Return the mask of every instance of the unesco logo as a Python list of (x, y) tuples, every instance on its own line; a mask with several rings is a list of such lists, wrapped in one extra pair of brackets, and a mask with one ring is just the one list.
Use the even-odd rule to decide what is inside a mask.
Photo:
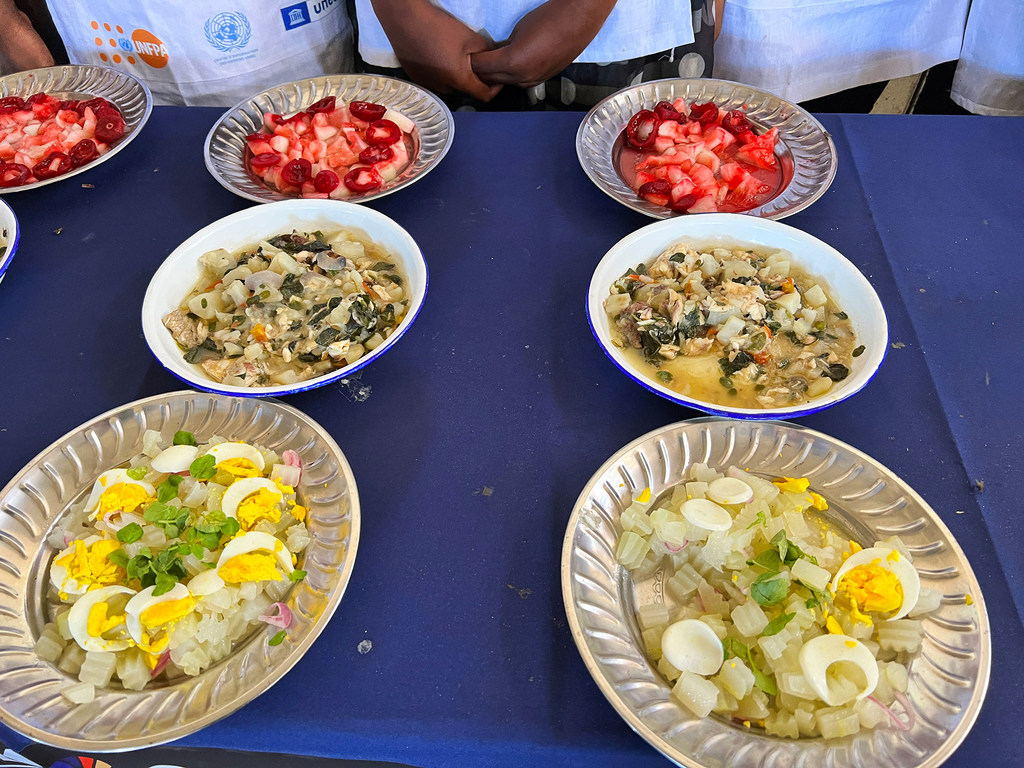
[(208, 19), (205, 24), (205, 34), (208, 41), (213, 47), (223, 52), (243, 48), (249, 43), (251, 36), (251, 26), (246, 16), (239, 12), (221, 12)]

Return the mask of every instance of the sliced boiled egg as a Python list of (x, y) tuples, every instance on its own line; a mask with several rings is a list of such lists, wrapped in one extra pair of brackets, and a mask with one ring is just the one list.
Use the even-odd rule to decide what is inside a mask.
[(113, 469), (101, 474), (94, 484), (85, 508), (91, 519), (103, 519), (109, 513), (118, 511), (131, 512), (155, 500), (155, 489), (150, 483), (131, 478), (126, 469)]
[(730, 513), (718, 504), (708, 499), (695, 498), (686, 500), (681, 506), (680, 511), (687, 521), (698, 527), (714, 531), (726, 531), (731, 527), (733, 519)]
[(233, 584), (252, 581), (282, 580), (282, 572), (289, 575), (293, 569), (292, 555), (282, 542), (271, 534), (251, 531), (234, 538), (225, 546), (217, 562), (216, 572), (226, 583)]
[[(855, 699), (860, 699), (871, 694), (877, 685), (879, 676), (877, 663), (871, 651), (863, 644), (854, 638), (840, 634), (829, 634), (812, 638), (803, 645), (799, 653), (799, 661), (802, 673), (808, 684), (819, 698), (830, 706), (839, 706)], [(860, 685), (859, 691), (846, 687), (845, 693), (830, 683), (830, 668), (839, 664), (843, 665), (834, 671), (833, 675), (841, 672), (856, 685)], [(850, 665), (859, 670), (863, 679), (863, 683), (850, 677)]]
[(198, 447), (190, 445), (174, 445), (165, 449), (151, 460), (151, 468), (157, 472), (169, 474), (185, 472), (189, 470), (192, 463), (198, 454)]
[(873, 547), (851, 554), (837, 571), (830, 586), (831, 594), (844, 593), (863, 611), (894, 614), (886, 620), (895, 620), (905, 617), (916, 605), (920, 595), (920, 577), (912, 563), (896, 549), (891, 547)]
[(221, 504), (223, 513), (227, 516), (236, 518), (243, 529), (247, 530), (263, 519), (276, 523), (280, 520), (281, 512), (279, 505), (283, 497), (281, 489), (271, 480), (260, 477), (247, 477), (232, 483), (224, 493)]
[(240, 477), (256, 477), (261, 476), (265, 466), (265, 461), (261, 453), (255, 447), (243, 442), (226, 442), (211, 446), (206, 455), (214, 456), (216, 468)]
[(754, 496), (753, 488), (741, 479), (730, 477), (721, 477), (710, 482), (707, 489), (707, 498), (720, 504), (735, 505), (750, 503)]
[(127, 596), (136, 594), (134, 590), (122, 585), (112, 585), (86, 592), (71, 607), (68, 617), (68, 628), (75, 642), (86, 651), (97, 651), (116, 652), (127, 648), (133, 643), (126, 629), (125, 607), (128, 600)]
[(196, 601), (185, 584), (177, 583), (169, 591), (158, 596), (154, 595), (155, 585), (144, 589), (129, 600), (125, 607), (127, 630), (132, 639), (141, 650), (157, 656), (166, 649), (170, 641), (169, 632), (173, 625), (193, 611)]
[(195, 575), (187, 584), (189, 590), (195, 597), (205, 597), (218, 591), (224, 587), (225, 583), (215, 569), (209, 569), (201, 572)]
[(78, 595), (97, 587), (116, 584), (124, 579), (125, 571), (107, 558), (110, 553), (121, 548), (121, 544), (115, 540), (102, 538), (98, 536), (91, 536), (73, 542), (55, 557), (50, 569), (50, 581), (64, 599), (69, 595)]
[(721, 641), (708, 624), (696, 619), (686, 619), (671, 624), (664, 630), (661, 640), (663, 654), (668, 662), (681, 671), (687, 671), (706, 676), (716, 673), (721, 667), (724, 661), (724, 649)]

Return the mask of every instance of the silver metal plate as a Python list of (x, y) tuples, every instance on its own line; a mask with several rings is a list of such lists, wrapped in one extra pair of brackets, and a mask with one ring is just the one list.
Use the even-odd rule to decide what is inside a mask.
[[(115, 751), (155, 745), (185, 736), (235, 711), (279, 680), (304, 654), (328, 622), (342, 598), (354, 564), (360, 529), (360, 511), (355, 481), (345, 456), (327, 432), (300, 411), (278, 402), (185, 391), (146, 398), (108, 412), (73, 430), (38, 455), (0, 493), (0, 616), (0, 722), (37, 741), (72, 750)], [(136, 692), (112, 686), (98, 691), (93, 703), (73, 705), (60, 694), (61, 688), (77, 680), (37, 657), (32, 649), (44, 626), (48, 566), (56, 551), (45, 542), (48, 532), (89, 489), (99, 472), (120, 465), (141, 450), (143, 432), (148, 429), (159, 430), (168, 441), (176, 430), (192, 431), (200, 441), (214, 435), (260, 443), (279, 452), (290, 447), (299, 453), (304, 469), (298, 493), (309, 510), (308, 525), (312, 540), (298, 561), (307, 574), (284, 598), (294, 614), (285, 642), (271, 648), (267, 641), (279, 628), (261, 625), (239, 642), (233, 653), (197, 676)]]
[[(936, 768), (952, 754), (974, 724), (988, 688), (991, 662), (991, 639), (986, 607), (977, 580), (956, 540), (929, 505), (897, 476), (864, 453), (825, 435), (793, 424), (705, 418), (668, 425), (637, 439), (612, 456), (593, 476), (576, 502), (564, 540), (561, 571), (563, 597), (573, 637), (591, 675), (616, 710), (637, 733), (676, 764), (693, 768), (761, 767), (830, 768)], [(923, 585), (943, 594), (940, 608), (923, 619), (924, 646), (910, 664), (908, 696), (916, 712), (916, 723), (908, 732), (882, 728), (839, 739), (782, 740), (714, 718), (697, 719), (670, 696), (671, 687), (645, 657), (636, 615), (640, 605), (665, 600), (660, 573), (638, 583), (614, 559), (620, 513), (647, 486), (655, 497), (679, 482), (690, 465), (698, 461), (723, 470), (731, 463), (763, 477), (810, 477), (811, 487), (828, 499), (830, 521), (865, 545), (898, 534), (911, 550)]]
[(70, 99), (102, 97), (114, 104), (120, 111), (125, 121), (125, 133), (105, 154), (86, 164), (59, 176), (16, 187), (0, 187), (0, 194), (8, 194), (33, 189), (65, 180), (105, 162), (126, 147), (139, 133), (150, 117), (153, 105), (151, 93), (146, 85), (127, 73), (104, 67), (88, 65), (65, 65), (24, 71), (0, 78), (0, 97), (15, 96), (25, 97), (41, 92)]
[(410, 163), (398, 176), (380, 189), (364, 195), (354, 195), (344, 199), (349, 202), (364, 202), (388, 195), (411, 184), (434, 168), (443, 158), (451, 146), (454, 135), (454, 121), (446, 105), (431, 93), (409, 82), (381, 76), (355, 74), (323, 76), (289, 83), (265, 90), (229, 109), (212, 128), (206, 139), (204, 158), (207, 169), (222, 186), (241, 197), (258, 202), (267, 202), (295, 198), (267, 186), (245, 166), (246, 136), (259, 130), (264, 125), (264, 113), (289, 114), (302, 110), (318, 100), (334, 95), (340, 103), (360, 100), (378, 103), (399, 111), (415, 123), (417, 127)]
[(827, 190), (835, 176), (837, 164), (836, 150), (830, 136), (816, 119), (800, 107), (785, 101), (773, 94), (734, 82), (711, 79), (668, 79), (642, 83), (615, 93), (598, 104), (586, 115), (577, 133), (576, 146), (579, 162), (591, 180), (606, 194), (630, 208), (652, 217), (662, 219), (683, 215), (639, 198), (621, 176), (617, 166), (619, 138), (633, 114), (641, 109), (653, 109), (657, 102), (684, 98), (688, 104), (712, 102), (725, 111), (743, 108), (751, 122), (765, 130), (776, 127), (780, 137), (775, 151), (783, 167), (783, 185), (777, 195), (760, 206), (741, 212), (747, 215), (778, 219), (791, 215), (809, 206)]

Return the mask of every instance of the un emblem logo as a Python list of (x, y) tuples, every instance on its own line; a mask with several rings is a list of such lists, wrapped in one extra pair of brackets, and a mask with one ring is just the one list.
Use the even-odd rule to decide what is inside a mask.
[(251, 37), (251, 26), (246, 16), (240, 12), (221, 12), (208, 19), (205, 24), (205, 34), (208, 41), (215, 48), (223, 52), (243, 48), (247, 45)]

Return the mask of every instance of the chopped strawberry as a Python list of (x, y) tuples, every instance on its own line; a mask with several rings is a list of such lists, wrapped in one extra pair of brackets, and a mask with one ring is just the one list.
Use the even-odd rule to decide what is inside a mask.
[(718, 155), (711, 151), (705, 149), (698, 154), (695, 159), (695, 162), (708, 167), (713, 173), (717, 173), (721, 164), (721, 161)]

